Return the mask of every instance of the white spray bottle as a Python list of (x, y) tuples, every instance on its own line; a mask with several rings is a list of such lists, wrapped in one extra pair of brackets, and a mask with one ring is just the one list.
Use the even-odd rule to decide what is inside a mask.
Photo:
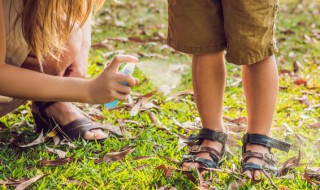
[[(120, 71), (117, 72), (132, 76), (133, 73), (135, 68), (135, 63), (128, 62)], [(115, 108), (119, 101), (120, 100), (113, 100), (115, 101), (104, 104), (108, 109), (112, 109)], [(124, 85), (129, 86), (129, 84), (125, 82), (119, 82)]]

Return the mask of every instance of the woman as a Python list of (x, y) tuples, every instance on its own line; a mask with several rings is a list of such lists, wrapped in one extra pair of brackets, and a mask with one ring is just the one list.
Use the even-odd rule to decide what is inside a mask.
[[(117, 73), (120, 64), (124, 62), (137, 62), (137, 57), (122, 55), (116, 56), (108, 67), (95, 78), (89, 80), (81, 79), (85, 76), (91, 39), (90, 35), (91, 31), (90, 15), (92, 11), (96, 12), (104, 2), (100, 0), (79, 0), (75, 1), (55, 0), (48, 1), (36, 0), (0, 0), (0, 113), (0, 117), (12, 111), (27, 100), (33, 100), (32, 111), (38, 131), (56, 128), (61, 134), (70, 139), (84, 138), (90, 140), (102, 140), (107, 136), (99, 125), (86, 118), (79, 109), (67, 102), (82, 102), (96, 104), (110, 102), (116, 99), (125, 100), (130, 92), (132, 86), (138, 85), (138, 80), (126, 75)], [(127, 82), (129, 86), (120, 85), (120, 82)]]

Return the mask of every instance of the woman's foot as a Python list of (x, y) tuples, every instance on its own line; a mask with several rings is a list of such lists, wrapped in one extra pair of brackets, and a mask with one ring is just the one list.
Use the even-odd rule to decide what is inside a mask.
[[(219, 142), (213, 141), (208, 139), (204, 139), (202, 143), (201, 144), (202, 147), (209, 147), (213, 148), (221, 154), (223, 147), (223, 145)], [(196, 169), (203, 168), (204, 168), (203, 164), (202, 164), (198, 162), (184, 162), (183, 161), (182, 168), (187, 170), (189, 169), (193, 169), (198, 168)], [(210, 155), (210, 153), (204, 152), (200, 152), (197, 154), (195, 154), (197, 157), (207, 159), (213, 161), (214, 161)]]
[[(48, 116), (49, 117), (54, 118), (54, 120), (62, 126), (65, 126), (71, 122), (76, 120), (77, 119), (87, 117), (82, 113), (83, 112), (71, 103), (61, 102), (57, 102), (45, 109), (45, 111)], [(103, 139), (107, 137), (107, 134), (102, 131), (104, 130), (98, 129), (93, 129), (88, 131), (87, 131), (83, 137), (87, 140), (95, 140)], [(39, 109), (33, 102), (32, 107), (32, 112), (37, 113), (39, 113)]]

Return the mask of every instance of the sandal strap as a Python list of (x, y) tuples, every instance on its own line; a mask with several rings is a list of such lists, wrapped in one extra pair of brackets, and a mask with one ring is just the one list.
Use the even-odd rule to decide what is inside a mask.
[(278, 162), (277, 161), (272, 153), (265, 153), (265, 154), (257, 152), (248, 151), (244, 153), (242, 157), (242, 162), (245, 163), (250, 159), (252, 158), (256, 158), (261, 160), (267, 163), (267, 164), (271, 164), (274, 165)]
[(245, 134), (243, 137), (242, 141), (243, 143), (243, 153), (245, 153), (245, 145), (248, 144), (256, 144), (264, 146), (269, 148), (273, 148), (286, 152), (288, 152), (290, 148), (290, 144), (287, 143), (264, 135), (254, 134)]
[(58, 103), (53, 101), (45, 102), (34, 101), (35, 104), (40, 108), (44, 110), (45, 110), (49, 107), (56, 103)]
[(103, 129), (101, 126), (91, 121), (90, 119), (86, 118), (80, 118), (78, 119), (77, 119), (64, 126), (63, 126), (59, 129), (60, 133), (61, 133), (67, 138), (76, 140), (80, 138), (85, 138), (85, 133), (93, 129)]
[(220, 159), (220, 155), (221, 153), (215, 149), (210, 147), (206, 147), (199, 145), (192, 145), (194, 146), (189, 146), (188, 148), (188, 152), (192, 154), (196, 154), (200, 152), (206, 152), (212, 154), (216, 155), (214, 156), (217, 157), (218, 161)]
[[(44, 118), (45, 120), (52, 120), (52, 118), (50, 118), (47, 114), (45, 110), (57, 102), (46, 102), (34, 101), (34, 102), (36, 105), (38, 107), (40, 116)], [(52, 123), (51, 121), (49, 122)]]
[(187, 140), (190, 141), (202, 141), (203, 139), (207, 139), (221, 143), (224, 146), (226, 144), (227, 140), (227, 134), (221, 131), (216, 131), (204, 128), (202, 129), (201, 129), (198, 135), (193, 135), (189, 136)]
[(218, 166), (218, 162), (213, 161), (208, 159), (201, 158), (195, 155), (183, 155), (182, 158), (183, 158), (182, 163), (195, 162), (202, 164), (205, 168), (217, 168)]
[(271, 173), (275, 176), (279, 175), (278, 174), (278, 168), (276, 166), (268, 165), (269, 164), (258, 165), (251, 162), (246, 162), (248, 163), (243, 163), (241, 167), (241, 170), (242, 172), (256, 170), (263, 170), (267, 172), (267, 173)]

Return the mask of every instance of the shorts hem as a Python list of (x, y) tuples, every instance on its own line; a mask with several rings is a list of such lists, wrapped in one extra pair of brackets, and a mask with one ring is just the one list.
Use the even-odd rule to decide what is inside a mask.
[(275, 44), (271, 44), (267, 49), (259, 53), (254, 56), (246, 57), (239, 57), (241, 58), (234, 56), (230, 56), (227, 52), (226, 58), (228, 62), (238, 65), (251, 65), (255, 63), (259, 62), (275, 54), (278, 50)]
[(169, 39), (168, 38), (167, 43), (168, 45), (174, 49), (181, 52), (189, 54), (194, 54), (194, 55), (198, 54), (213, 53), (219, 52), (226, 49), (228, 47), (225, 45), (207, 46), (195, 47), (194, 45), (193, 47), (189, 46), (183, 45), (173, 40)]

